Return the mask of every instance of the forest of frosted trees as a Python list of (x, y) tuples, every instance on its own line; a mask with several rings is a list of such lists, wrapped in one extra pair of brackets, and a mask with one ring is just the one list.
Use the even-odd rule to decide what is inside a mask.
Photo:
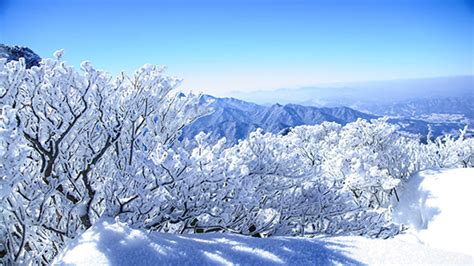
[(155, 231), (182, 234), (189, 233), (226, 232), (263, 237), (279, 235), (300, 236), (352, 234), (386, 239), (404, 229), (391, 222), (392, 203), (400, 198), (397, 191), (416, 171), (430, 168), (474, 167), (474, 138), (464, 138), (465, 129), (458, 138), (443, 136), (423, 143), (416, 137), (403, 135), (383, 118), (370, 121), (361, 120), (342, 126), (332, 122), (293, 128), (285, 136), (258, 131), (236, 144), (227, 143), (225, 139), (214, 140), (202, 132), (190, 140), (179, 140), (182, 129), (198, 118), (212, 112), (206, 104), (200, 103), (198, 95), (174, 93), (181, 80), (165, 76), (161, 67), (145, 65), (130, 76), (123, 74), (113, 77), (84, 61), (79, 72), (61, 60), (62, 51), (57, 51), (54, 59), (45, 59), (37, 66), (27, 69), (24, 60), (0, 63), (0, 262), (44, 264), (52, 261), (70, 239), (75, 238), (103, 217), (113, 217), (133, 227)]

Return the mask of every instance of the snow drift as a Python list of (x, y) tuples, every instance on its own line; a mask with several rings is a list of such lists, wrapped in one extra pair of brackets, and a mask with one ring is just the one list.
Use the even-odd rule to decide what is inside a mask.
[(296, 265), (323, 265), (404, 264), (472, 264), (474, 260), (469, 256), (431, 248), (418, 243), (410, 243), (397, 239), (391, 239), (385, 240), (351, 236), (314, 238), (286, 237), (256, 238), (231, 234), (223, 234), (217, 233), (182, 235), (148, 232), (132, 229), (121, 223), (117, 223), (111, 220), (103, 220), (88, 230), (79, 238), (73, 241), (61, 256), (57, 258), (53, 264), (60, 265), (232, 265), (236, 264), (247, 265), (283, 265), (287, 264)]
[(471, 242), (474, 238), (474, 234), (472, 228), (472, 223), (474, 216), (472, 212), (472, 205), (474, 201), (474, 194), (471, 192), (474, 185), (474, 168), (461, 168), (454, 169), (426, 170), (412, 176), (410, 180), (405, 184), (404, 189), (400, 196), (400, 201), (394, 210), (394, 222), (407, 225), (408, 227), (407, 237), (411, 236), (417, 240), (430, 246), (456, 252), (460, 252), (474, 256), (474, 249)]

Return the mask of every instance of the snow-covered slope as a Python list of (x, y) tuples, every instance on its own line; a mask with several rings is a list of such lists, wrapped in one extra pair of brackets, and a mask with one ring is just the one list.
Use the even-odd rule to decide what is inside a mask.
[(472, 209), (473, 195), (469, 193), (474, 183), (474, 168), (467, 169), (449, 169), (424, 171), (414, 176), (404, 187), (400, 195), (401, 200), (394, 210), (395, 221), (409, 226), (408, 233), (391, 239), (370, 239), (358, 236), (347, 236), (308, 238), (288, 237), (254, 238), (240, 235), (211, 233), (207, 234), (176, 235), (142, 231), (133, 229), (121, 223), (108, 219), (100, 221), (77, 239), (71, 242), (64, 252), (56, 258), (55, 264), (92, 265), (198, 265), (207, 264), (216, 265), (251, 264), (330, 265), (337, 264), (348, 265), (371, 264), (439, 264), (474, 265), (474, 257), (471, 242), (474, 237), (471, 225), (473, 218)]
[(263, 239), (236, 235), (212, 233), (206, 234), (180, 235), (152, 233), (132, 229), (122, 224), (110, 220), (106, 220), (97, 224), (77, 239), (72, 242), (62, 255), (57, 258), (54, 264), (65, 265), (236, 265), (351, 265), (374, 264), (470, 264), (474, 263), (473, 257), (432, 248), (418, 243), (411, 243), (396, 239), (385, 240), (351, 236), (343, 237), (304, 238), (276, 237)]
[(400, 201), (394, 211), (394, 222), (409, 226), (407, 237), (412, 236), (412, 237), (429, 246), (451, 251), (460, 252), (474, 256), (474, 246), (472, 242), (474, 238), (474, 231), (472, 228), (474, 217), (473, 209), (474, 199), (474, 194), (472, 191), (474, 187), (474, 168), (427, 170), (411, 177), (410, 181), (406, 184), (403, 191), (400, 196)]

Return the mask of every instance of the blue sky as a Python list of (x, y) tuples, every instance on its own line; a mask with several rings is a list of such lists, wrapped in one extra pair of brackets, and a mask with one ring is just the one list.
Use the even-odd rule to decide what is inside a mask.
[(146, 63), (168, 66), (168, 74), (185, 78), (183, 89), (224, 95), (228, 92), (307, 86), (319, 83), (443, 76), (473, 74), (474, 5), (472, 1), (450, 0), (349, 1), (247, 0), (194, 1), (176, 0), (163, 1), (79, 0), (53, 1), (43, 0), (0, 0), (0, 43), (27, 45), (43, 57), (50, 57), (55, 50), (63, 47), (66, 51), (65, 60), (77, 66), (83, 60), (90, 60), (97, 67), (116, 73), (122, 70), (131, 71)]

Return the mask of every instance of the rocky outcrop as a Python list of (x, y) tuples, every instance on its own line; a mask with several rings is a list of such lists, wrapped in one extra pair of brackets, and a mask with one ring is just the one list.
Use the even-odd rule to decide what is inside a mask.
[(12, 61), (16, 61), (20, 58), (25, 58), (25, 60), (27, 68), (31, 68), (33, 66), (38, 66), (41, 59), (37, 54), (33, 52), (30, 48), (21, 46), (12, 46), (1, 44), (0, 45), (0, 58), (6, 58), (7, 62)]

